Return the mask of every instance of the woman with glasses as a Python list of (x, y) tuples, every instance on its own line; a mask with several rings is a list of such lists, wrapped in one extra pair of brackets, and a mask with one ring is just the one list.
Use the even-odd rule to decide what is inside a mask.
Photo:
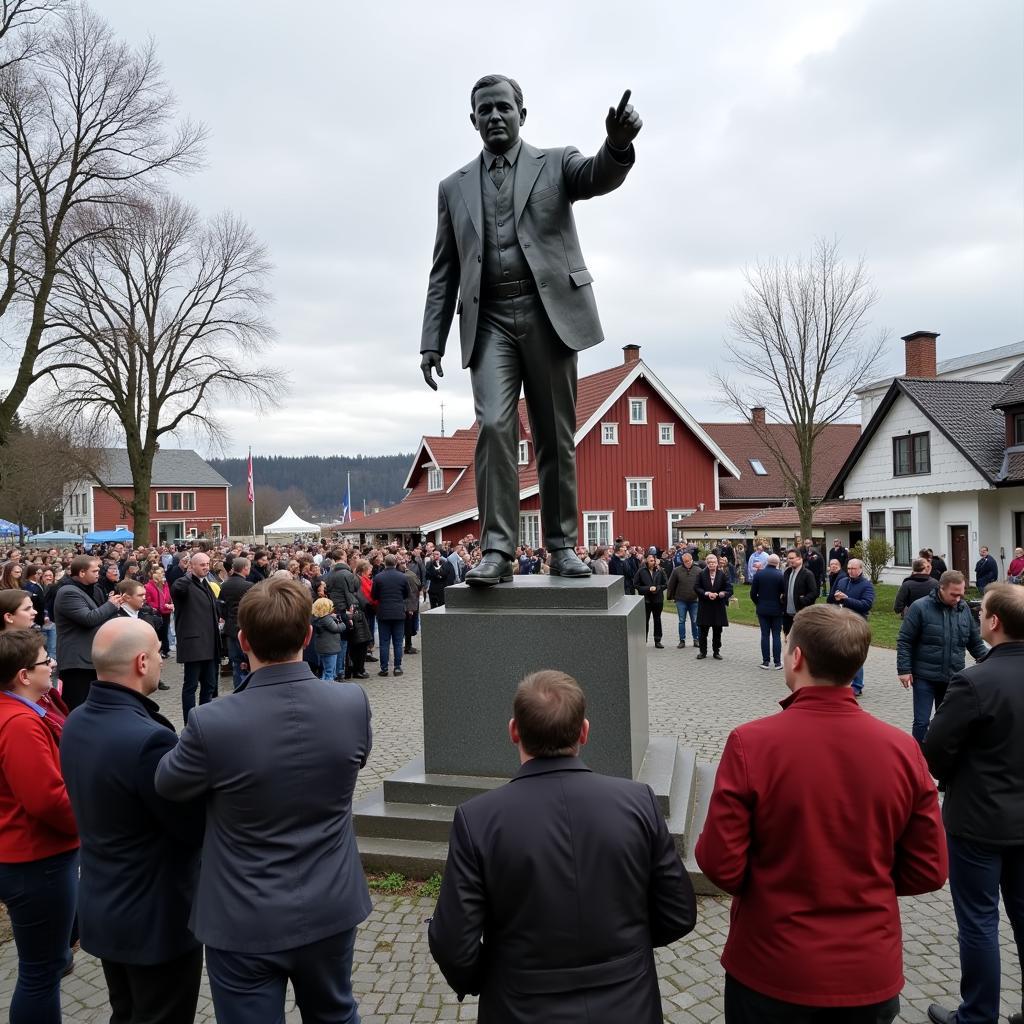
[(18, 975), (9, 1010), (11, 1024), (61, 1024), (60, 981), (72, 961), (71, 942), (77, 895), (78, 840), (75, 822), (60, 769), (53, 713), (41, 701), (50, 693), (50, 661), (38, 630), (6, 629), (0, 634), (0, 899), (8, 908), (18, 956)]

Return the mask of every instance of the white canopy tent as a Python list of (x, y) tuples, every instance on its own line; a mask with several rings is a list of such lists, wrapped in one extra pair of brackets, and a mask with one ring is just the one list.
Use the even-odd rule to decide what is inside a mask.
[(264, 534), (268, 536), (274, 534), (285, 534), (291, 536), (314, 534), (319, 536), (322, 530), (319, 525), (307, 522), (302, 519), (293, 511), (292, 507), (288, 506), (287, 510), (279, 519), (272, 523), (264, 526)]

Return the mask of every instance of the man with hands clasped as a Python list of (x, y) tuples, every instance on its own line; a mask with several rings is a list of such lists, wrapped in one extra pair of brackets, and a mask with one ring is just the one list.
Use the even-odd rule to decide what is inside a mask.
[(519, 138), (527, 114), (520, 85), (506, 76), (488, 75), (472, 87), (470, 121), (482, 138), (483, 152), (439, 184), (437, 230), (422, 331), (421, 367), (426, 383), (435, 391), (453, 315), (459, 316), (462, 365), (470, 370), (478, 431), (474, 466), (484, 556), (465, 581), (477, 587), (511, 581), (519, 525), (518, 398), (524, 389), (537, 461), (545, 547), (551, 552), (550, 570), (553, 575), (586, 577), (591, 571), (577, 556), (578, 522), (574, 435), (578, 352), (603, 340), (589, 273), (583, 258), (572, 213), (573, 202), (610, 192), (622, 184), (635, 159), (632, 143), (643, 125), (626, 92), (605, 118), (606, 140), (594, 157), (585, 158), (573, 147), (539, 150)]

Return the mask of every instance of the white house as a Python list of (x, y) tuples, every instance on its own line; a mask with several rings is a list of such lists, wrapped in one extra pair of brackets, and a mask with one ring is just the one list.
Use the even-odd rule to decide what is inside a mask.
[(918, 374), (892, 380), (863, 430), (862, 436), (828, 491), (827, 497), (861, 501), (863, 535), (885, 537), (895, 548), (894, 563), (883, 573), (884, 582), (897, 582), (908, 574), (911, 561), (926, 546), (944, 555), (948, 565), (972, 577), (980, 546), (987, 545), (1005, 573), (1015, 546), (1024, 545), (1024, 357), (1000, 380), (936, 377), (935, 373), (935, 335), (926, 331), (907, 336), (907, 367)]

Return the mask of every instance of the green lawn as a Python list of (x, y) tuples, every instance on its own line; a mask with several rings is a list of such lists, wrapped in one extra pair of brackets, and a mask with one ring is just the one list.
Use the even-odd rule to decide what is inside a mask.
[[(902, 620), (892, 610), (898, 587), (894, 585), (879, 584), (875, 587), (876, 599), (869, 617), (872, 634), (872, 645), (895, 649), (898, 631)], [(731, 623), (757, 625), (758, 621), (750, 596), (749, 587), (743, 584), (737, 584), (734, 589), (734, 602), (729, 605), (729, 619)], [(667, 602), (666, 612), (675, 614), (675, 602)], [(968, 599), (977, 599), (977, 592), (972, 588), (966, 595)]]

